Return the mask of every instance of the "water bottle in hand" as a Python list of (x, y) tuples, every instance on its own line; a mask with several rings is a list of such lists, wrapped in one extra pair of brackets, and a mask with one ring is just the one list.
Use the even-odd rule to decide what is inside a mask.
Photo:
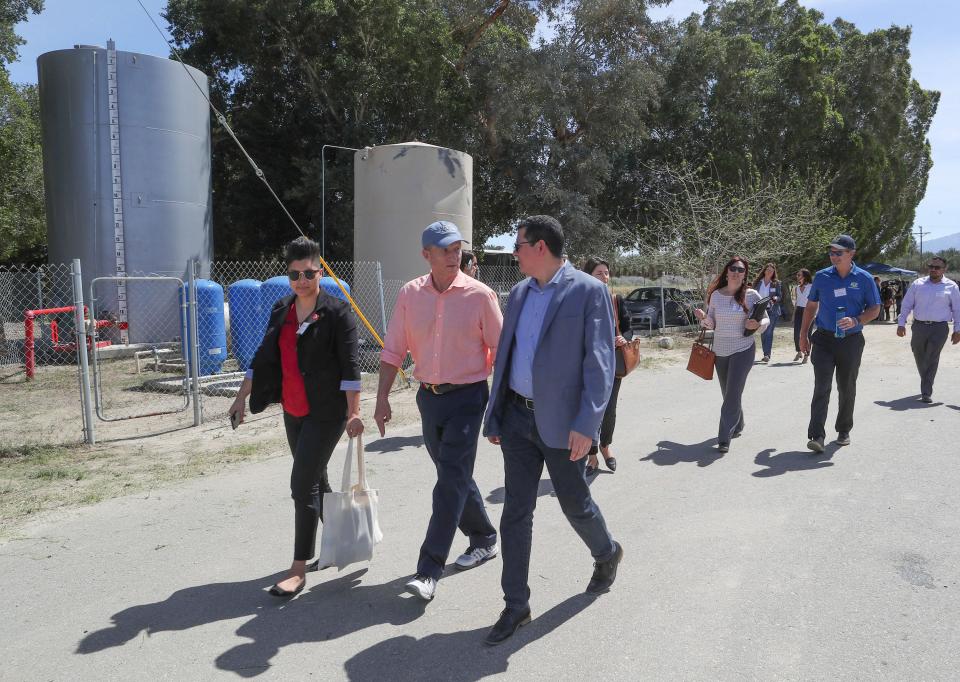
[(838, 338), (844, 338), (846, 330), (840, 327), (839, 323), (842, 318), (845, 317), (845, 307), (840, 306), (836, 308), (836, 314), (835, 337)]

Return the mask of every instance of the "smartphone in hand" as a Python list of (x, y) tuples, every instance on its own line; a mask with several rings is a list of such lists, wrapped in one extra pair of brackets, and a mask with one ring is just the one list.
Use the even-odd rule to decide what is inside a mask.
[(230, 416), (230, 420), (232, 429), (235, 430), (237, 429), (240, 423), (240, 412), (233, 412)]

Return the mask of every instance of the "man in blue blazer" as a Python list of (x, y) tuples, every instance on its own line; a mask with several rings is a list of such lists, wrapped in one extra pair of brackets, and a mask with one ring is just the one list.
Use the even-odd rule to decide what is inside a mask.
[(596, 594), (606, 592), (615, 580), (623, 549), (611, 536), (584, 478), (585, 456), (596, 441), (615, 374), (613, 310), (607, 287), (591, 276), (577, 270), (562, 259), (564, 237), (560, 223), (550, 216), (532, 216), (521, 220), (514, 249), (521, 271), (529, 277), (514, 287), (509, 297), (495, 365), (491, 397), (485, 417), (484, 436), (502, 448), (505, 472), (505, 501), (500, 527), (503, 564), (502, 585), (506, 607), (484, 641), (490, 645), (499, 644), (530, 620), (528, 575), (532, 536), (532, 522), (542, 470), (545, 464), (562, 510), (595, 559), (594, 571), (586, 592)]

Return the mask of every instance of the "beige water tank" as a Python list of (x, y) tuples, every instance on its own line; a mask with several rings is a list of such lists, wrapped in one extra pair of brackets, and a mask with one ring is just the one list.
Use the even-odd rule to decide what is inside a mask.
[(384, 279), (406, 281), (426, 273), (428, 267), (421, 254), (421, 233), (426, 226), (437, 220), (448, 220), (456, 224), (467, 241), (472, 240), (472, 157), (464, 152), (416, 142), (364, 148), (355, 153), (355, 202), (354, 259), (361, 262), (380, 261)]

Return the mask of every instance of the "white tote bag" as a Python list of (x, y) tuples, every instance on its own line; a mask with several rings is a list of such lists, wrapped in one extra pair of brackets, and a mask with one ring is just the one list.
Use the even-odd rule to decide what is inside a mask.
[[(353, 563), (372, 560), (374, 545), (382, 540), (382, 534), (378, 522), (378, 490), (367, 489), (362, 439), (358, 436), (349, 440), (343, 472), (341, 491), (326, 492), (323, 497), (323, 521), (319, 566), (335, 566), (340, 570)], [(358, 484), (352, 485), (352, 462), (355, 449), (358, 466)]]

